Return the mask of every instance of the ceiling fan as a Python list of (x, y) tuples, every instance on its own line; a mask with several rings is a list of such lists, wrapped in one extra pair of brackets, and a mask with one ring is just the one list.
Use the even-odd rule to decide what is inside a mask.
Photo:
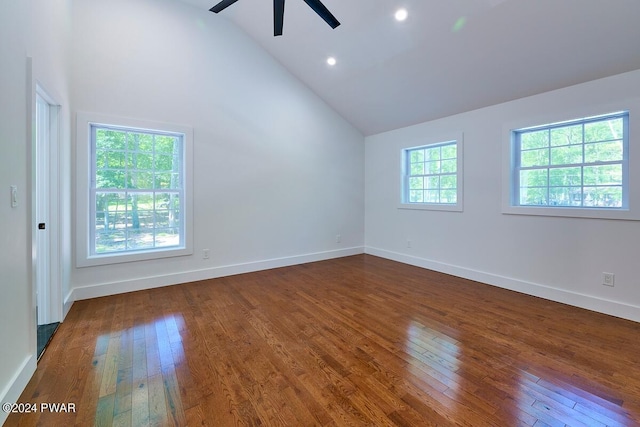
[[(323, 4), (320, 0), (304, 0), (326, 23), (334, 29), (341, 24)], [(274, 6), (274, 36), (281, 36), (283, 31), (284, 9), (285, 0), (273, 0)], [(218, 13), (225, 9), (239, 0), (222, 0), (210, 9), (211, 12)]]

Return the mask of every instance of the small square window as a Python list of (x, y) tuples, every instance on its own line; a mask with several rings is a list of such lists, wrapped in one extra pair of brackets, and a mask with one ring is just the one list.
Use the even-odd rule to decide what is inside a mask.
[(462, 211), (462, 135), (453, 139), (448, 139), (416, 147), (402, 149), (402, 168), (401, 201), (400, 208), (411, 209), (445, 210), (456, 211)]

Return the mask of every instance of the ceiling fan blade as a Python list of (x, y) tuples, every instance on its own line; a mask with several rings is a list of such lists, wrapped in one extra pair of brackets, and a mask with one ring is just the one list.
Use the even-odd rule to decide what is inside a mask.
[(217, 4), (210, 9), (211, 12), (218, 13), (220, 12), (237, 1), (239, 0), (222, 0)]
[(282, 36), (283, 32), (284, 10), (285, 0), (274, 0), (274, 36)]
[(320, 0), (304, 0), (323, 20), (334, 29), (341, 24), (330, 11), (324, 6)]

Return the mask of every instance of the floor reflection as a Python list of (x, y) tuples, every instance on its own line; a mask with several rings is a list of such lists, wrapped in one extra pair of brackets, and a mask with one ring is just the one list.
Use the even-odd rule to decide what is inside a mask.
[(178, 380), (179, 372), (188, 372), (185, 361), (185, 355), (180, 328), (184, 328), (184, 320), (181, 314), (170, 314), (151, 322), (109, 334), (100, 335), (97, 340), (93, 360), (95, 383), (99, 391), (95, 417), (95, 425), (167, 425), (172, 417), (180, 417), (182, 413)]

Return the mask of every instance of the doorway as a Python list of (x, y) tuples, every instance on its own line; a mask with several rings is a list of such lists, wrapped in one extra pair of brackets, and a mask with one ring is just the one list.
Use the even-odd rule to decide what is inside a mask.
[(59, 266), (55, 255), (58, 241), (54, 203), (57, 199), (58, 191), (57, 180), (58, 170), (57, 166), (58, 122), (59, 106), (54, 103), (52, 99), (40, 86), (36, 86), (35, 131), (35, 229), (35, 291), (37, 326), (37, 358), (40, 359), (46, 347), (59, 325), (61, 318), (61, 292), (58, 277)]

